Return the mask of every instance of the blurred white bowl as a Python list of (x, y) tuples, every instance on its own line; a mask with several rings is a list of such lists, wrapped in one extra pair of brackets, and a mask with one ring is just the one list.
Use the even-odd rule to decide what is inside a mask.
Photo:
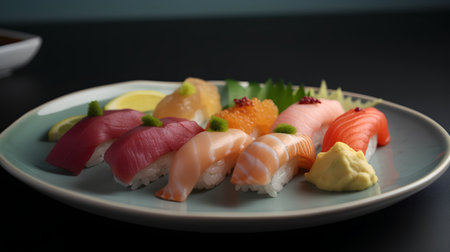
[(8, 75), (15, 69), (23, 66), (30, 62), (35, 55), (38, 51), (43, 40), (38, 36), (21, 32), (4, 29), (0, 28), (0, 78)]

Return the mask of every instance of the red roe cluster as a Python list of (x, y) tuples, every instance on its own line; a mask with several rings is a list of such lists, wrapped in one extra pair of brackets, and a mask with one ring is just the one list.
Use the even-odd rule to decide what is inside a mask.
[(320, 105), (321, 101), (320, 100), (313, 97), (307, 96), (304, 97), (297, 103), (302, 104), (314, 104), (319, 103)]
[(359, 107), (357, 107), (353, 110), (356, 112), (364, 111), (363, 110), (363, 109)]
[(239, 99), (235, 99), (233, 100), (236, 105), (236, 106), (240, 107), (245, 106), (250, 106), (252, 105), (252, 101), (248, 98), (244, 96), (243, 98)]

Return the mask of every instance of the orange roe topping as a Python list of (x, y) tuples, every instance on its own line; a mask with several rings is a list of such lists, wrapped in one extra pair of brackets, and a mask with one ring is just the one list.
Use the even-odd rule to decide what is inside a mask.
[(240, 129), (250, 135), (255, 137), (270, 133), (270, 128), (276, 119), (278, 115), (278, 109), (271, 99), (267, 99), (261, 102), (256, 97), (250, 100), (245, 97), (242, 99), (246, 98), (248, 101), (243, 102), (246, 104), (240, 105), (239, 101), (235, 104), (237, 105), (224, 110), (214, 115), (220, 117), (228, 121), (229, 128), (235, 128)]

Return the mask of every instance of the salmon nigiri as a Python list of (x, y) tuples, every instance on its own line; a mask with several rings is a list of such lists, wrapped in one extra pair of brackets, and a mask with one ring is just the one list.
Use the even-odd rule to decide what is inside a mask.
[(191, 138), (204, 130), (196, 122), (183, 119), (170, 117), (159, 120), (149, 115), (147, 115), (142, 118), (142, 124), (126, 133), (111, 145), (105, 154), (105, 160), (110, 166), (113, 174), (117, 181), (127, 186), (130, 185), (133, 190), (142, 185), (147, 185), (167, 173), (171, 163), (174, 153)]
[(382, 146), (388, 144), (390, 141), (390, 137), (387, 118), (385, 117), (384, 113), (373, 107), (363, 109), (359, 108), (351, 109), (331, 123), (324, 137), (322, 148), (322, 152), (326, 152), (337, 142), (342, 142), (346, 144), (356, 151), (361, 150), (365, 155), (368, 161), (376, 149), (377, 146)]
[(164, 97), (157, 105), (153, 113), (153, 116), (160, 119), (166, 117), (174, 117), (183, 118), (196, 121), (200, 126), (204, 127), (212, 115), (220, 111), (222, 107), (220, 101), (220, 95), (217, 86), (213, 85), (213, 84), (198, 78), (194, 78), (190, 77), (185, 80), (180, 87), (171, 94)]
[(103, 161), (103, 156), (106, 151), (113, 141), (129, 130), (137, 126), (141, 123), (141, 117), (146, 114), (130, 109), (103, 111), (96, 101), (89, 103), (89, 114), (77, 123), (60, 138), (47, 157), (46, 161), (53, 165), (67, 170), (71, 172), (75, 175), (79, 174), (85, 166), (88, 167), (93, 166)]
[(260, 137), (250, 144), (239, 157), (232, 175), (231, 183), (236, 184), (236, 190), (240, 190), (247, 191), (248, 189), (262, 193), (266, 193), (275, 198), (278, 192), (282, 191), (283, 186), (289, 182), (298, 172), (300, 168), (310, 169), (313, 164), (315, 159), (315, 149), (310, 137), (305, 135), (295, 135), (295, 127), (288, 125), (284, 125), (281, 127), (293, 127), (289, 134), (279, 126), (274, 130), (278, 133), (271, 133)]
[(335, 100), (321, 99), (305, 96), (297, 103), (291, 105), (280, 114), (272, 126), (272, 131), (279, 123), (286, 123), (294, 126), (297, 130), (297, 135), (303, 134), (311, 137), (316, 148), (318, 148), (322, 142), (323, 137), (329, 124), (335, 120), (339, 116), (345, 112), (340, 103)]
[[(240, 129), (228, 129), (225, 127), (219, 131), (205, 131), (198, 134), (192, 138), (176, 152), (175, 156), (169, 171), (169, 177), (168, 184), (156, 193), (157, 196), (163, 199), (180, 202), (185, 201), (194, 188), (201, 189), (210, 189), (222, 182), (226, 175), (229, 174), (234, 166), (239, 155), (243, 150), (251, 141), (251, 137)], [(211, 123), (209, 130), (218, 130)], [(212, 117), (211, 121), (220, 120), (216, 117)]]

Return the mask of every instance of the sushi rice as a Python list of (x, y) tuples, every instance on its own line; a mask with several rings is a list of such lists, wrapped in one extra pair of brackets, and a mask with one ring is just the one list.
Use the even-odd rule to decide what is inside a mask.
[(104, 154), (113, 143), (116, 140), (114, 139), (112, 140), (106, 141), (97, 146), (94, 152), (91, 156), (90, 158), (85, 165), (87, 167), (91, 167), (99, 164), (103, 162), (104, 160)]
[(372, 136), (369, 141), (368, 146), (366, 150), (365, 156), (367, 161), (369, 161), (375, 152), (377, 148), (378, 142), (377, 143), (378, 134), (376, 134)]
[(236, 160), (236, 155), (233, 155), (218, 161), (214, 163), (206, 169), (200, 177), (196, 184), (194, 188), (197, 189), (211, 189), (213, 188), (222, 182), (234, 165)]
[[(150, 183), (155, 181), (162, 176), (167, 174), (172, 163), (173, 157), (176, 151), (173, 151), (161, 156), (154, 162), (141, 170), (135, 175), (131, 181), (130, 185), (132, 190), (134, 190), (142, 186), (148, 186)], [(122, 184), (124, 183), (117, 179), (115, 180)]]
[(291, 159), (283, 165), (276, 171), (271, 179), (270, 183), (263, 185), (241, 184), (235, 184), (235, 191), (240, 191), (247, 192), (248, 190), (255, 191), (259, 194), (267, 194), (273, 197), (277, 197), (277, 193), (279, 193), (284, 187), (294, 176), (294, 172), (298, 164), (297, 159)]
[(320, 150), (320, 146), (321, 146), (326, 132), (329, 126), (330, 125), (322, 125), (317, 131), (313, 133), (312, 140), (316, 150)]

